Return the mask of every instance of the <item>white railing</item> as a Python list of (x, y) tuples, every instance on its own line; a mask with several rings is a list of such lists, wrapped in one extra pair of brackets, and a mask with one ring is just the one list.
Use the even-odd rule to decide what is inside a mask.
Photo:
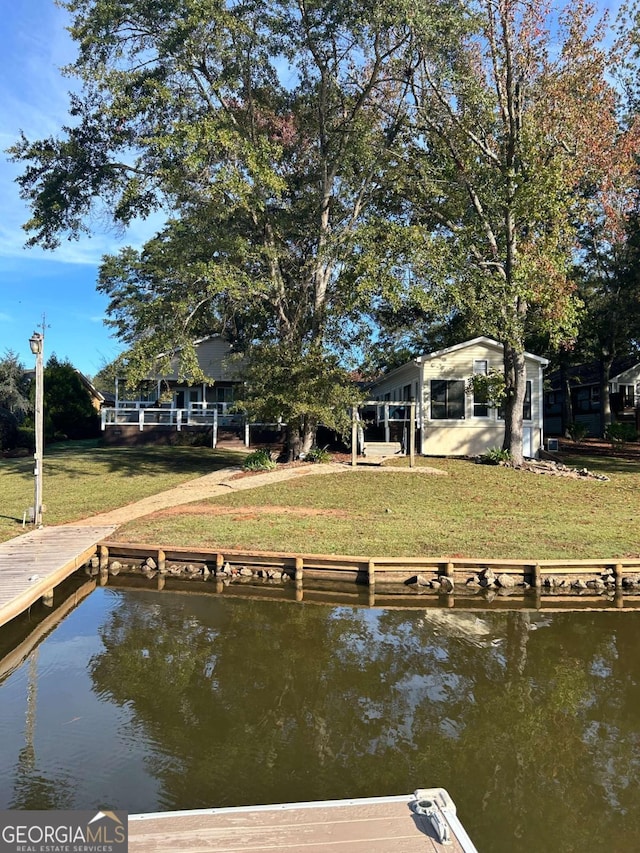
[(232, 404), (226, 403), (192, 403), (189, 408), (177, 408), (169, 406), (154, 407), (141, 401), (131, 401), (129, 405), (118, 404), (117, 408), (103, 408), (101, 412), (101, 426), (102, 430), (115, 426), (124, 425), (137, 425), (141, 431), (146, 427), (162, 425), (170, 427), (180, 431), (183, 426), (241, 425), (244, 417), (240, 414), (231, 412)]

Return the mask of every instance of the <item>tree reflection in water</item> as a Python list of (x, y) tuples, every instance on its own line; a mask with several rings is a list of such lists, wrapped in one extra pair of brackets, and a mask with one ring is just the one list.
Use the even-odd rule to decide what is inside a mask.
[(116, 703), (129, 705), (156, 746), (147, 770), (161, 782), (162, 800), (148, 807), (165, 809), (387, 794), (409, 791), (419, 785), (443, 785), (451, 791), (480, 850), (592, 850), (599, 837), (609, 849), (620, 849), (640, 837), (638, 657), (635, 653), (637, 614), (559, 614), (540, 617), (522, 612), (473, 614), (439, 611), (370, 610), (216, 598), (129, 594), (100, 631), (105, 650), (90, 661), (95, 689)]

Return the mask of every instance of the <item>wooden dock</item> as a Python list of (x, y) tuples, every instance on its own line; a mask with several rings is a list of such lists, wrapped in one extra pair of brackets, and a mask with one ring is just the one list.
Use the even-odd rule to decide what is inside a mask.
[(114, 532), (115, 526), (102, 526), (86, 527), (68, 525), (42, 528), (0, 544), (0, 627), (26, 610), (40, 598), (50, 598), (55, 587), (89, 560), (97, 551), (97, 543)]
[(423, 789), (422, 796), (429, 796), (438, 818), (446, 823), (450, 834), (449, 842), (440, 841), (434, 825), (428, 816), (415, 811), (416, 798), (412, 796), (386, 797), (249, 807), (212, 809), (129, 816), (129, 848), (132, 853), (188, 852), (213, 851), (220, 853), (251, 853), (257, 851), (303, 850), (307, 853), (323, 853), (334, 850), (350, 853), (478, 853), (459, 820), (452, 800), (444, 789)]

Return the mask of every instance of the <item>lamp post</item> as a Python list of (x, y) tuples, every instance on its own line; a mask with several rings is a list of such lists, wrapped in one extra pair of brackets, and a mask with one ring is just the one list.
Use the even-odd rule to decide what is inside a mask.
[(35, 438), (34, 471), (35, 489), (33, 521), (35, 526), (42, 527), (42, 481), (44, 438), (43, 431), (43, 384), (43, 347), (44, 335), (35, 331), (29, 340), (31, 351), (36, 357), (35, 379), (36, 383), (35, 400)]

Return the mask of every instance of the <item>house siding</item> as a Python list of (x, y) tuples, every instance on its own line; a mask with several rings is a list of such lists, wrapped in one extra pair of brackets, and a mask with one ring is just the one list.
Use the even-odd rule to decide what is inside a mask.
[[(410, 383), (417, 399), (417, 424), (419, 432), (420, 452), (425, 455), (448, 456), (475, 456), (502, 444), (504, 439), (504, 421), (499, 419), (497, 409), (489, 409), (487, 418), (474, 416), (473, 394), (464, 393), (464, 418), (432, 418), (431, 380), (462, 381), (466, 385), (473, 373), (474, 360), (487, 361), (487, 370), (503, 370), (503, 350), (501, 345), (485, 338), (422, 357), (401, 367), (379, 380), (372, 389), (372, 396), (382, 401), (388, 392), (391, 400), (402, 400), (402, 389)], [(537, 456), (543, 443), (542, 421), (542, 362), (528, 353), (525, 357), (526, 380), (531, 382), (531, 418), (524, 421), (524, 455)]]

